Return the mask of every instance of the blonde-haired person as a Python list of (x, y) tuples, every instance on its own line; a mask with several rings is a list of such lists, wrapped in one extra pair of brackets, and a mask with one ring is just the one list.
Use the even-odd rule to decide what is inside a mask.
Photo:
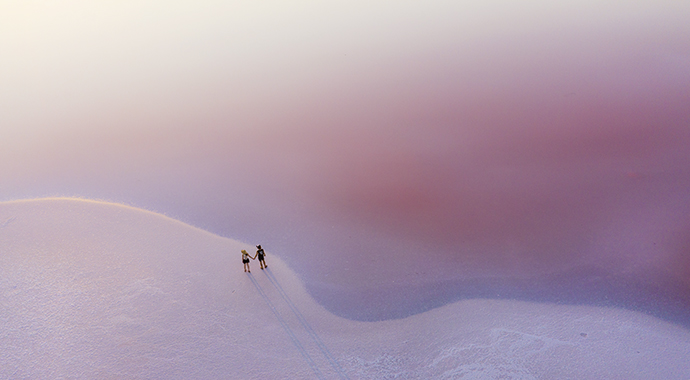
[(244, 272), (250, 272), (249, 261), (250, 256), (247, 252), (246, 250), (241, 250), (242, 256), (242, 262), (244, 266)]

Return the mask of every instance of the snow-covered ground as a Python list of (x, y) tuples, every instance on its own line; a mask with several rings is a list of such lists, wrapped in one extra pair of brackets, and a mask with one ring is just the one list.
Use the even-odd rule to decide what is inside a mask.
[(267, 247), (268, 269), (262, 271), (254, 260), (251, 274), (242, 272), (240, 249), (252, 250), (253, 246), (211, 234), (162, 215), (121, 205), (87, 200), (54, 198), (0, 203), (0, 379), (78, 378), (82, 379), (129, 378), (191, 379), (198, 378), (262, 379), (430, 379), (690, 379), (690, 330), (640, 313), (620, 309), (477, 299), (457, 302), (402, 319), (373, 322), (350, 321), (331, 314), (312, 299), (295, 273)]

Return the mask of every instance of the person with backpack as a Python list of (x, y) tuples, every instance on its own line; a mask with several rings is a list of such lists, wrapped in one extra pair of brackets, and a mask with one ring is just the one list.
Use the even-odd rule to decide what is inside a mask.
[(261, 245), (257, 245), (257, 251), (255, 255), (252, 259), (258, 258), (262, 270), (265, 268), (267, 268), (267, 264), (265, 262), (265, 253)]

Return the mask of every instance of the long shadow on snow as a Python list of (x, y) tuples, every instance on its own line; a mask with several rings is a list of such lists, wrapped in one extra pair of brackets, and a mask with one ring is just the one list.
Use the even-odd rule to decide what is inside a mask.
[(326, 346), (304, 317), (295, 304), (291, 300), (270, 269), (266, 268), (265, 272), (267, 277), (272, 284), (289, 307), (302, 326), (317, 346), (323, 355), (341, 379), (348, 379), (342, 368), (334, 358)]
[(247, 274), (257, 291), (267, 304), (279, 322), (286, 333), (302, 356), (309, 365), (317, 378), (324, 379), (322, 372), (318, 368), (313, 360), (304, 348), (280, 314), (263, 290), (251, 273)]

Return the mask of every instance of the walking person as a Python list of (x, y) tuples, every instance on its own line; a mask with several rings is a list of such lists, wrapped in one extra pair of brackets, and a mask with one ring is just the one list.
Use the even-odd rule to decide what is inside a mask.
[(244, 266), (244, 272), (250, 272), (249, 261), (250, 256), (246, 250), (241, 250), (242, 256), (242, 262)]
[(258, 258), (262, 270), (265, 268), (267, 268), (267, 264), (265, 262), (265, 253), (261, 245), (257, 245), (257, 251), (255, 255), (252, 259)]

